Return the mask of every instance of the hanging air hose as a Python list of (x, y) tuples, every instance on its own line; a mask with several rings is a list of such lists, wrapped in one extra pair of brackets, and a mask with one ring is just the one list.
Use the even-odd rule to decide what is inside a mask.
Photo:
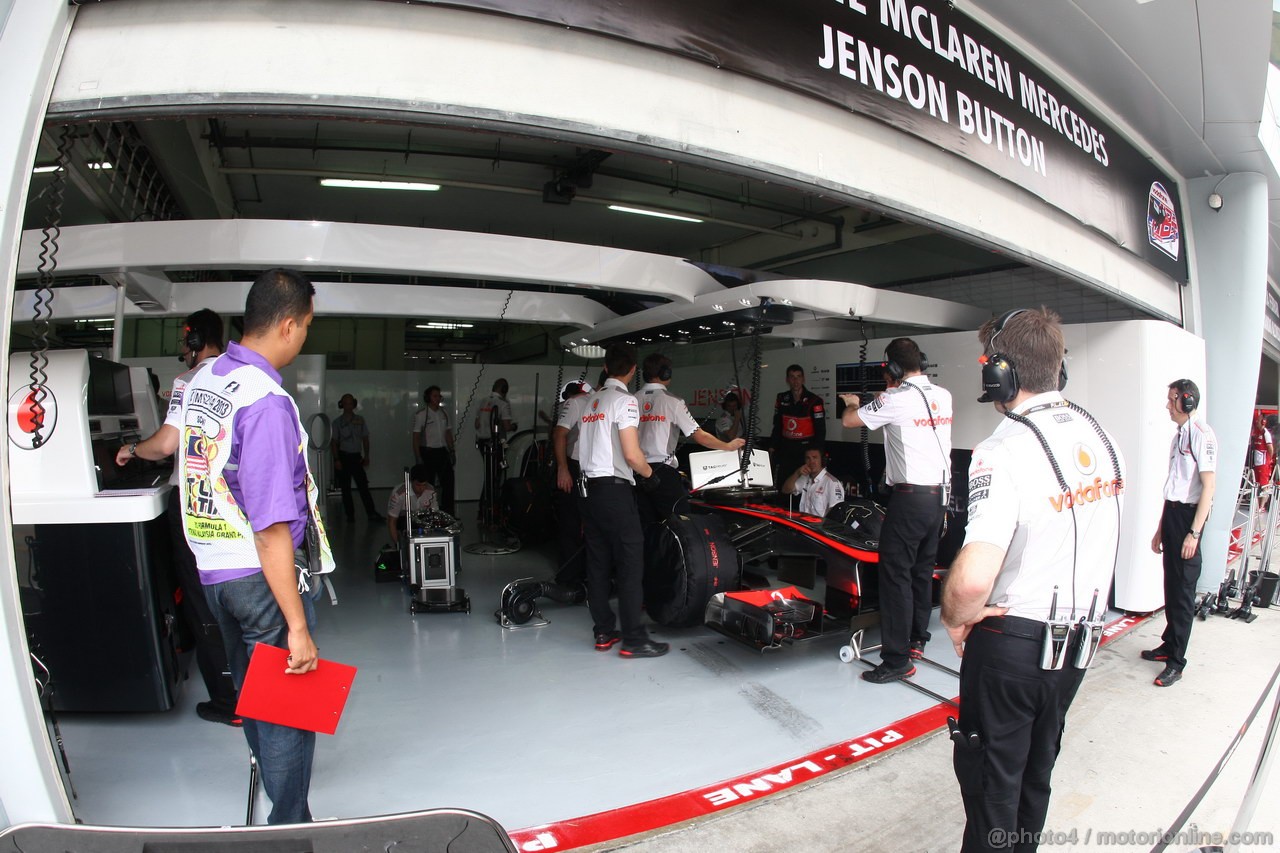
[[(860, 442), (862, 461), (863, 484), (865, 491), (863, 496), (869, 498), (875, 493), (870, 472), (869, 430), (865, 423), (860, 430)], [(863, 401), (867, 393), (868, 380), (866, 367), (869, 344), (864, 320), (859, 318), (862, 341), (859, 348), (859, 362), (861, 366), (859, 373), (859, 400)]]
[(31, 393), (32, 435), (32, 446), (38, 449), (46, 440), (41, 434), (46, 412), (43, 401), (47, 396), (48, 339), (54, 295), (52, 287), (56, 274), (63, 200), (72, 139), (70, 127), (65, 125), (61, 129), (57, 150), (57, 166), (49, 192), (46, 222), (42, 232), (33, 309), (33, 328), (35, 345), (30, 355), (29, 388)]
[(743, 486), (747, 485), (747, 478), (750, 467), (751, 454), (756, 440), (758, 425), (758, 412), (760, 375), (762, 364), (761, 323), (756, 323), (753, 329), (750, 355), (751, 377), (750, 400), (745, 426), (745, 443), (740, 453), (740, 472)]
[[(468, 400), (460, 417), (458, 423), (460, 431), (465, 423), (477, 390), (483, 377), (487, 364), (482, 362), (469, 394)], [(514, 289), (509, 291), (498, 318), (498, 322), (502, 323), (505, 318), (506, 313), (511, 303), (514, 293)]]

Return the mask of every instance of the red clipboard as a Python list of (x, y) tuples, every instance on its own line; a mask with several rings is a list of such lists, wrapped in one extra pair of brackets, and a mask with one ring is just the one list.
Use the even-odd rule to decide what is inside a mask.
[(286, 674), (288, 650), (260, 643), (255, 646), (239, 696), (236, 714), (256, 720), (327, 734), (334, 734), (341, 717), (356, 673), (356, 667), (320, 658), (316, 670), (300, 675)]

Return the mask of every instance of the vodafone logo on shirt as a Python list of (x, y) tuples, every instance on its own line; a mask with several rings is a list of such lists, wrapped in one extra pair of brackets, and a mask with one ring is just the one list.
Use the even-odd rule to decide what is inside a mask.
[(1079, 482), (1074, 491), (1062, 493), (1048, 497), (1050, 503), (1056, 512), (1061, 512), (1065, 509), (1070, 509), (1077, 505), (1086, 504), (1119, 496), (1123, 490), (1122, 485), (1115, 479), (1105, 481), (1096, 476), (1091, 483)]

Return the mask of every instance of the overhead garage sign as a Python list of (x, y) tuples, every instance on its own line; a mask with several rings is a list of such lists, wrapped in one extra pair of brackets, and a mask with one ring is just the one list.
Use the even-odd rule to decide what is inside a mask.
[(565, 0), (447, 0), (436, 4), (483, 9), (617, 37), (662, 49), (809, 94), (879, 120), (968, 159), (1013, 182), (1101, 232), (1178, 281), (1187, 280), (1177, 183), (1009, 44), (941, 0)]

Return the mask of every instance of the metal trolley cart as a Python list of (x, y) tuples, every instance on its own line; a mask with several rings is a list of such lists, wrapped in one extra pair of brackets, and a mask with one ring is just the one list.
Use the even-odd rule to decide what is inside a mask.
[[(411, 501), (406, 501), (405, 535), (401, 535), (401, 563), (406, 581), (411, 592), (410, 612), (470, 612), (471, 602), (464, 589), (456, 586), (460, 562), (459, 536), (461, 532), (461, 522), (447, 514), (437, 511), (413, 511)], [(411, 485), (406, 474), (406, 495), (412, 495)]]

